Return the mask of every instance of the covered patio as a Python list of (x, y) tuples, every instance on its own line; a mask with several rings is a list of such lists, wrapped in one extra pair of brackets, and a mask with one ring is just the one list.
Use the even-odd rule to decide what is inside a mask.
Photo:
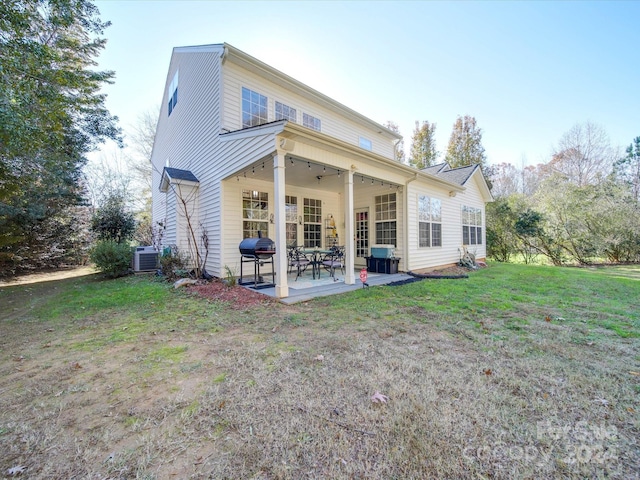
[[(228, 230), (235, 233), (228, 236), (227, 250), (223, 256), (225, 264), (237, 263), (237, 244), (232, 239), (236, 232), (249, 232), (248, 225), (274, 240), (276, 253), (274, 257), (275, 287), (260, 291), (278, 298), (296, 297), (298, 301), (334, 291), (338, 285), (354, 289), (362, 287), (359, 277), (360, 269), (366, 265), (366, 259), (376, 234), (376, 218), (387, 213), (375, 214), (375, 198), (388, 198), (384, 207), (393, 210), (386, 219), (394, 237), (383, 243), (396, 245), (396, 256), (399, 262), (397, 272), (404, 269), (406, 241), (405, 202), (404, 190), (407, 182), (415, 176), (415, 172), (377, 154), (349, 145), (320, 133), (285, 121), (271, 123), (221, 135), (223, 144), (228, 147), (228, 157), (244, 159), (239, 168), (229, 172), (224, 179), (225, 211), (237, 209), (236, 199), (250, 192), (263, 196), (255, 201), (255, 210), (263, 209), (243, 218), (243, 225), (228, 219)], [(340, 245), (344, 250), (345, 272), (335, 286), (315, 284), (313, 290), (319, 292), (312, 295), (309, 288), (301, 288), (294, 278), (287, 275), (287, 247), (292, 244), (305, 248), (327, 249), (331, 245)], [(385, 283), (393, 282), (397, 279), (386, 275)], [(334, 227), (330, 230), (329, 220)], [(302, 204), (308, 200), (311, 205)]]
[[(277, 298), (281, 303), (288, 304), (293, 304), (310, 300), (314, 298), (339, 294), (365, 288), (359, 278), (360, 270), (354, 271), (354, 277), (359, 279), (353, 284), (348, 284), (344, 281), (345, 275), (337, 273), (334, 280), (328, 273), (323, 275), (319, 278), (313, 279), (310, 271), (301, 276), (296, 281), (296, 271), (288, 274), (289, 295), (284, 298), (278, 298), (275, 286), (267, 287), (260, 286), (257, 290), (253, 288), (253, 284), (249, 283), (243, 286), (271, 297)], [(404, 273), (390, 274), (368, 273), (367, 278), (367, 284), (371, 287), (380, 286), (402, 281), (415, 280), (416, 277)]]

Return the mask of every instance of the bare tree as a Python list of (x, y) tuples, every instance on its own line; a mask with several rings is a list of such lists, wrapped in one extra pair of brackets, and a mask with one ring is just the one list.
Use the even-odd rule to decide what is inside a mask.
[(508, 163), (500, 163), (502, 164), (493, 165), (488, 170), (491, 174), (489, 179), (492, 185), (491, 193), (496, 198), (508, 197), (509, 196), (516, 193), (520, 193), (522, 189), (521, 186), (522, 172), (512, 164)]
[(602, 182), (611, 171), (616, 157), (616, 152), (611, 146), (607, 132), (600, 126), (590, 122), (577, 124), (562, 136), (553, 154), (553, 159), (547, 164), (551, 171), (566, 178), (566, 180), (578, 186), (592, 185)]
[(135, 195), (131, 177), (128, 172), (126, 163), (122, 150), (118, 149), (112, 151), (108, 154), (104, 153), (97, 159), (89, 162), (85, 166), (83, 170), (84, 176), (84, 183), (88, 197), (93, 208), (99, 208), (110, 198), (120, 198), (132, 208)]
[(147, 110), (139, 115), (137, 121), (131, 128), (130, 132), (127, 133), (127, 139), (128, 143), (131, 148), (131, 153), (128, 157), (128, 163), (135, 173), (137, 178), (146, 188), (150, 193), (152, 171), (151, 158), (154, 142), (159, 109), (158, 107)]

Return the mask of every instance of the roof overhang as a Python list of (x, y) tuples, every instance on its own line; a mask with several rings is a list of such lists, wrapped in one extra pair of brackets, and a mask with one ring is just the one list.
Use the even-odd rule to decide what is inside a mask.
[[(475, 178), (481, 194), (485, 202), (493, 202), (494, 198), (489, 188), (488, 184), (480, 166), (477, 167), (469, 179)], [(464, 183), (468, 183), (468, 181)]]

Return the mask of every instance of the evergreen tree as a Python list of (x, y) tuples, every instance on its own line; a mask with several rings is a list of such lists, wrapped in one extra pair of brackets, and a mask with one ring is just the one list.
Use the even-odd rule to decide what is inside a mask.
[(630, 188), (631, 194), (636, 203), (640, 201), (640, 135), (633, 140), (633, 143), (626, 148), (626, 156), (618, 160), (614, 166), (614, 171), (617, 179), (621, 181)]
[(436, 149), (435, 134), (436, 124), (423, 120), (422, 125), (416, 120), (412, 140), (409, 164), (420, 169), (436, 164), (439, 153)]
[[(104, 47), (106, 40), (98, 37), (108, 25), (100, 20), (97, 8), (88, 0), (15, 0), (0, 2), (0, 271), (13, 270), (16, 265), (40, 265), (43, 257), (33, 258), (60, 235), (57, 230), (83, 201), (81, 168), (86, 161), (85, 155), (106, 138), (120, 140), (115, 118), (104, 107), (105, 96), (99, 92), (103, 85), (111, 81), (114, 73), (91, 70), (96, 64), (94, 58)], [(49, 231), (42, 231), (47, 225), (54, 225)], [(63, 253), (58, 259), (65, 260)]]
[(486, 167), (486, 157), (484, 148), (482, 145), (482, 131), (477, 125), (476, 118), (466, 115), (462, 117), (459, 116), (454, 124), (450, 138), (445, 159), (450, 165), (453, 168), (476, 164)]

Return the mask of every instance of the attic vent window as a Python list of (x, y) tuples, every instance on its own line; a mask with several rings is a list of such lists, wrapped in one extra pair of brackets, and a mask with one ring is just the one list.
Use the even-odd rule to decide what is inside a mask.
[(170, 116), (177, 103), (178, 99), (178, 82), (179, 74), (177, 70), (170, 85), (168, 91), (168, 116)]
[(303, 113), (303, 126), (317, 131), (321, 131), (321, 120), (309, 114), (305, 113)]
[(359, 146), (364, 149), (367, 150), (371, 151), (372, 149), (372, 144), (371, 140), (368, 139), (363, 137), (359, 137)]
[(242, 127), (245, 128), (251, 127), (263, 124), (268, 122), (267, 103), (267, 97), (242, 86)]

